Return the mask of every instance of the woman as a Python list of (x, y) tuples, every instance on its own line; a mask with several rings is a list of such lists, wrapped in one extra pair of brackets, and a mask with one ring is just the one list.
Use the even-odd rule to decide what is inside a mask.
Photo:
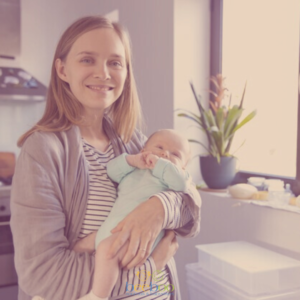
[[(28, 300), (37, 295), (48, 300), (75, 300), (88, 292), (91, 288), (94, 265), (94, 254), (95, 232), (109, 213), (116, 197), (116, 187), (108, 178), (106, 172), (106, 162), (125, 151), (132, 154), (138, 153), (142, 148), (145, 138), (136, 128), (140, 118), (140, 109), (132, 69), (129, 38), (121, 26), (102, 17), (95, 16), (80, 19), (71, 25), (61, 37), (54, 56), (45, 112), (41, 120), (30, 130), (20, 138), (18, 145), (22, 147), (18, 160), (13, 180), (11, 199), (12, 216), (11, 221), (15, 250), (15, 262), (19, 280), (19, 300)], [(184, 236), (194, 236), (199, 230), (200, 197), (194, 188), (188, 195), (172, 192), (166, 192), (155, 195), (137, 208), (113, 230), (121, 232), (111, 249), (111, 256), (115, 255), (125, 242), (129, 241), (128, 249), (122, 261), (123, 272), (112, 294), (117, 299), (129, 285), (136, 284), (136, 275), (149, 271), (162, 270), (159, 283), (165, 287), (172, 283), (175, 287), (174, 294), (156, 299), (180, 299), (179, 287), (173, 257), (178, 246), (172, 231), (163, 239), (149, 258), (147, 256), (156, 237), (162, 228), (171, 229)], [(71, 250), (79, 238), (82, 253)], [(136, 294), (126, 299), (137, 299), (141, 297)], [(153, 295), (149, 295), (144, 299), (152, 299)], [(151, 283), (148, 277), (144, 283)]]

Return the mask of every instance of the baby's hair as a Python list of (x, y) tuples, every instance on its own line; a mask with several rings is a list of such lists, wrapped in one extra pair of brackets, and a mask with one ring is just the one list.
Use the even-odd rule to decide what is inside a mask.
[(173, 129), (161, 129), (154, 132), (150, 135), (145, 143), (145, 147), (149, 141), (157, 134), (164, 132), (169, 132), (174, 133), (186, 140), (188, 146), (188, 150), (186, 164), (188, 163), (191, 158), (191, 148), (190, 144), (186, 138), (181, 134), (177, 131)]

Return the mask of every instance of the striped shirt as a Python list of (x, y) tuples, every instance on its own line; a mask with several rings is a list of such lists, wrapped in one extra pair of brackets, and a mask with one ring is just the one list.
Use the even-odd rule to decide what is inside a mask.
[(109, 214), (113, 206), (117, 196), (117, 193), (115, 185), (109, 178), (106, 171), (106, 164), (115, 156), (111, 143), (106, 152), (102, 153), (84, 141), (83, 145), (84, 149), (84, 153), (89, 165), (89, 190), (86, 213), (79, 235), (79, 239), (84, 237), (93, 231), (97, 231)]
[[(109, 144), (108, 149), (104, 152), (99, 151), (89, 144), (83, 138), (83, 143), (84, 153), (89, 166), (89, 190), (86, 213), (78, 238), (82, 238), (94, 231), (98, 230), (109, 214), (117, 197), (116, 185), (109, 178), (106, 171), (106, 166), (109, 161), (115, 157), (111, 143)], [(130, 300), (145, 299), (150, 299), (165, 300), (170, 299), (170, 295), (166, 292), (172, 288), (169, 281), (169, 273), (166, 266), (162, 271), (156, 271), (153, 260), (150, 256), (145, 263), (141, 267), (131, 269), (127, 271), (123, 270), (121, 271), (117, 282), (111, 294), (112, 299), (126, 299)], [(191, 217), (187, 208), (182, 202), (179, 194), (172, 192), (165, 191), (155, 195), (161, 199), (165, 212), (165, 218), (163, 228), (170, 229), (174, 229), (182, 226), (189, 221)], [(172, 206), (170, 199), (172, 200)]]

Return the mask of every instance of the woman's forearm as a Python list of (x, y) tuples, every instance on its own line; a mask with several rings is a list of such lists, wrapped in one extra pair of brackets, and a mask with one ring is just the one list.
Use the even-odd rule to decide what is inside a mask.
[(187, 204), (183, 199), (183, 193), (176, 192), (170, 191), (166, 191), (156, 194), (156, 198), (160, 200), (162, 205), (164, 209), (164, 216), (163, 229), (176, 229), (182, 227), (190, 221), (192, 220), (192, 216), (189, 209)]

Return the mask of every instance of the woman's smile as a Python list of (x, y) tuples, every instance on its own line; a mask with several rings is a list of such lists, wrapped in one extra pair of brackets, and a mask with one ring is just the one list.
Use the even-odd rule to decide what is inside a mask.
[(113, 87), (102, 85), (87, 85), (87, 87), (93, 91), (98, 92), (108, 92), (114, 89), (113, 88)]

